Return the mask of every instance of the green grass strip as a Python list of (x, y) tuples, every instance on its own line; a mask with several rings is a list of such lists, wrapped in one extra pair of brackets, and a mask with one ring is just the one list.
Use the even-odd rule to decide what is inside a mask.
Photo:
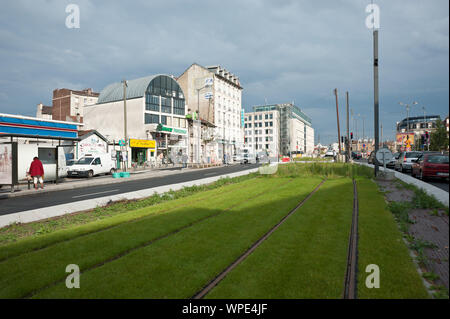
[(318, 191), (246, 259), (231, 272), (208, 294), (205, 298), (238, 298), (251, 299), (255, 298), (284, 299), (299, 298), (303, 299), (314, 298), (341, 298), (343, 292), (349, 234), (351, 224), (353, 200), (353, 189), (352, 182), (348, 177), (326, 181)]
[[(198, 291), (247, 249), (314, 189), (321, 180), (313, 177), (312, 179), (297, 179), (289, 183), (287, 179), (266, 179), (275, 185), (278, 181), (287, 183), (280, 188), (268, 190), (267, 195), (251, 199), (227, 212), (170, 236), (141, 249), (132, 252), (128, 255), (80, 275), (81, 285), (79, 289), (66, 289), (64, 282), (40, 292), (34, 298), (188, 298)], [(260, 179), (256, 184), (262, 186)], [(235, 198), (229, 200), (235, 203)], [(211, 209), (205, 209), (207, 214)], [(78, 262), (74, 257), (73, 262)]]
[[(259, 179), (260, 182), (245, 182), (246, 188), (238, 188), (234, 185), (228, 187), (235, 188), (233, 192), (227, 192), (221, 196), (199, 201), (192, 200), (184, 207), (178, 208), (169, 212), (160, 211), (153, 209), (151, 214), (141, 219), (119, 225), (113, 228), (79, 237), (72, 240), (59, 243), (44, 249), (17, 256), (0, 263), (0, 298), (17, 298), (25, 296), (31, 292), (66, 277), (65, 269), (68, 264), (77, 264), (81, 271), (101, 263), (122, 253), (202, 219), (230, 208), (235, 203), (247, 200), (262, 192), (271, 190), (279, 185), (283, 185), (287, 181), (282, 179), (275, 181), (264, 179)], [(148, 208), (139, 211), (152, 210)], [(169, 206), (169, 202), (162, 205)]]
[(225, 192), (230, 192), (235, 190), (244, 188), (254, 183), (254, 178), (239, 183), (226, 185), (207, 191), (200, 192), (187, 197), (183, 197), (179, 199), (166, 201), (160, 204), (150, 206), (140, 209), (135, 209), (124, 213), (90, 222), (86, 224), (78, 225), (55, 231), (51, 233), (41, 235), (27, 238), (0, 247), (0, 262), (6, 259), (44, 247), (80, 236), (110, 228), (121, 224), (142, 218), (148, 215), (173, 209), (178, 207), (187, 206), (194, 202), (212, 198), (212, 197), (219, 196)]
[[(357, 183), (359, 202), (359, 237), (358, 248), (359, 252), (358, 259), (358, 288), (357, 292), (358, 298), (365, 299), (380, 298), (389, 299), (393, 298), (397, 299), (426, 298), (430, 298), (417, 271), (392, 214), (388, 210), (383, 195), (378, 189), (377, 185), (372, 181), (365, 179), (358, 179)], [(368, 288), (366, 285), (366, 278), (373, 273), (366, 273), (366, 267), (371, 264), (378, 265), (380, 272), (380, 288)]]

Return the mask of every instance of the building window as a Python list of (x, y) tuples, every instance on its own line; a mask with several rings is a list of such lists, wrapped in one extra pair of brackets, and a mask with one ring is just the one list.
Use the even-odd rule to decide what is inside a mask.
[(273, 122), (270, 122), (270, 127), (273, 127)]
[(167, 116), (163, 115), (161, 115), (161, 124), (167, 125)]
[(270, 119), (273, 119), (273, 113), (270, 113)]
[(145, 113), (145, 124), (158, 124), (160, 123), (159, 119), (159, 115), (155, 114)]
[(174, 103), (174, 106), (173, 113), (177, 115), (181, 115), (184, 116), (185, 114), (185, 100), (179, 99), (173, 99)]
[(146, 95), (146, 110), (151, 111), (159, 112), (160, 110), (159, 96), (151, 95)]
[(265, 127), (268, 127), (269, 126), (269, 122), (265, 122)]
[(171, 110), (171, 98), (161, 97), (161, 112), (166, 113), (172, 113)]
[(265, 118), (267, 121), (268, 117), (268, 114), (265, 114)]
[(249, 116), (249, 121), (253, 120), (252, 119), (252, 116)]

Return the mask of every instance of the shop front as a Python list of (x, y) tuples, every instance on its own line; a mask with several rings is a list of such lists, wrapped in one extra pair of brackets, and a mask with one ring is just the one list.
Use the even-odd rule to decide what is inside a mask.
[(181, 163), (181, 155), (187, 152), (187, 129), (171, 127), (160, 124), (156, 128), (155, 132), (151, 132), (156, 141), (157, 149), (156, 159), (159, 164), (177, 164)]
[(139, 167), (144, 166), (148, 162), (155, 158), (156, 146), (156, 141), (154, 140), (130, 139), (129, 143), (131, 150), (131, 158), (132, 166)]

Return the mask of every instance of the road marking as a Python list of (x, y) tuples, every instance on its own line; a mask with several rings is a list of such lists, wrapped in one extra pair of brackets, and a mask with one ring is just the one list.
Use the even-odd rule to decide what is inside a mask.
[(113, 189), (115, 190), (111, 190), (100, 192), (87, 194), (74, 196), (71, 198), (76, 198), (88, 196), (94, 195), (107, 193), (117, 191), (120, 189)]
[(204, 175), (204, 176), (213, 175), (218, 173), (207, 173), (205, 174)]

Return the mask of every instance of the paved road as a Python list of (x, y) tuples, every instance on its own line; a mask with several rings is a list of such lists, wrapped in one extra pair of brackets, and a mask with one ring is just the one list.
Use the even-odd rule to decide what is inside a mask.
[(28, 210), (41, 208), (101, 197), (109, 195), (115, 195), (155, 187), (180, 183), (195, 180), (231, 173), (258, 167), (258, 165), (252, 164), (246, 165), (237, 165), (200, 170), (183, 172), (176, 174), (158, 177), (151, 177), (147, 179), (132, 180), (120, 183), (93, 186), (82, 188), (57, 191), (45, 193), (38, 193), (27, 196), (23, 196), (3, 199), (0, 199), (0, 215), (5, 215)]

